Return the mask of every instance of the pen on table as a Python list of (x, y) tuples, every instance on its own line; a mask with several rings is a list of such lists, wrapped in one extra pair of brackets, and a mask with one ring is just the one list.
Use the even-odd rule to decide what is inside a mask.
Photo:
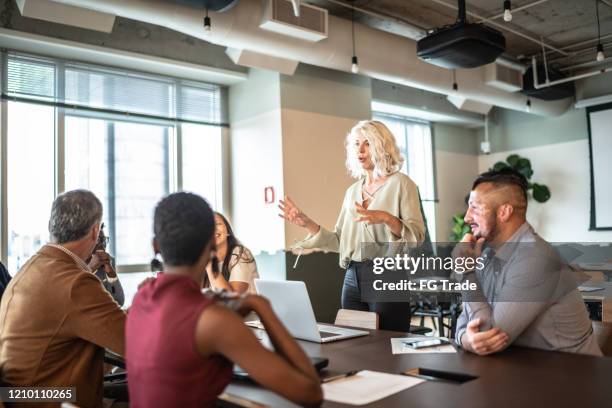
[(440, 379), (432, 376), (425, 375), (412, 373), (407, 372), (403, 372), (399, 374), (401, 375), (408, 376), (418, 378), (425, 380), (432, 381), (441, 381)]
[(346, 373), (326, 378), (321, 380), (321, 383), (326, 383), (340, 379), (341, 379), (353, 376), (359, 373), (359, 370), (354, 370)]

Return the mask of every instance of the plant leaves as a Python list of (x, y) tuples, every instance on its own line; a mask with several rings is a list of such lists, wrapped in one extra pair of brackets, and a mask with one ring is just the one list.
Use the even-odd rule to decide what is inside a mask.
[(507, 163), (512, 167), (516, 167), (517, 163), (520, 158), (520, 156), (516, 154), (512, 154), (506, 158)]
[(529, 160), (524, 158), (520, 158), (517, 162), (517, 165), (513, 168), (517, 171), (522, 174), (525, 178), (529, 180), (533, 174), (533, 170), (532, 170), (530, 161)]
[(533, 188), (532, 195), (533, 193), (533, 198), (538, 202), (543, 203), (549, 200), (551, 196), (551, 194), (549, 188), (545, 185), (534, 183)]
[(507, 163), (503, 162), (500, 161), (500, 162), (495, 163), (492, 169), (489, 169), (495, 171), (499, 171), (510, 167)]
[(464, 222), (464, 220), (465, 214), (462, 214), (461, 213), (453, 215), (453, 220), (454, 222), (462, 225)]

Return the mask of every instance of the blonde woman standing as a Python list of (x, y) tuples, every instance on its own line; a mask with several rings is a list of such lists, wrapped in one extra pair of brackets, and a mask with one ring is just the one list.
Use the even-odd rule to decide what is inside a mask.
[(425, 227), (420, 208), (419, 194), (416, 184), (406, 175), (399, 172), (404, 160), (401, 156), (394, 136), (382, 122), (369, 120), (360, 122), (352, 128), (346, 139), (346, 166), (351, 176), (358, 180), (347, 189), (336, 225), (332, 231), (325, 229), (308, 216), (288, 197), (280, 201), (281, 217), (290, 222), (306, 229), (309, 235), (299, 244), (304, 249), (316, 248), (340, 253), (340, 267), (346, 270), (341, 300), (342, 308), (377, 312), (380, 317), (380, 329), (408, 331), (410, 326), (410, 309), (408, 303), (386, 302), (363, 302), (360, 287), (360, 275), (372, 271), (372, 260), (362, 253), (362, 244), (373, 243), (410, 243), (421, 244), (425, 236)]

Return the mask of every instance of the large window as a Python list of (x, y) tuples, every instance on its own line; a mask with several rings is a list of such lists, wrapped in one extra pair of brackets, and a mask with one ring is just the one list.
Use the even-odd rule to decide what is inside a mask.
[(54, 195), (54, 139), (55, 117), (54, 108), (15, 102), (9, 102), (5, 105), (7, 110), (7, 150), (7, 189), (6, 193), (8, 218), (7, 229), (8, 235), (7, 239), (8, 261), (7, 268), (13, 273), (38, 250), (40, 246), (48, 241), (48, 231), (47, 224)]
[(435, 204), (436, 200), (434, 176), (433, 149), (431, 127), (429, 123), (421, 122), (398, 116), (376, 113), (373, 118), (386, 124), (396, 138), (399, 147), (405, 160), (401, 171), (407, 174), (418, 186), (428, 230), (432, 241), (436, 240), (435, 231)]
[(219, 86), (13, 53), (2, 53), (3, 61), (2, 97), (4, 101), (6, 126), (6, 189), (1, 196), (7, 224), (0, 239), (12, 275), (48, 240), (47, 225), (52, 201), (59, 192), (80, 188), (92, 190), (103, 203), (106, 232), (110, 237), (108, 250), (115, 258), (121, 270), (144, 270), (151, 258), (152, 221), (154, 206), (167, 193), (181, 189), (193, 191), (205, 197), (213, 207), (221, 208), (223, 194), (221, 186), (222, 157), (221, 142), (223, 122), (222, 93)]
[(183, 189), (199, 194), (208, 200), (211, 206), (222, 209), (222, 158), (221, 128), (210, 126), (201, 126), (189, 124), (184, 124), (182, 128), (182, 171)]
[(173, 129), (165, 126), (94, 119), (67, 116), (65, 120), (65, 177), (65, 190), (85, 188), (94, 192), (103, 203), (105, 211), (105, 224), (108, 228), (110, 250), (121, 264), (144, 264), (151, 256), (151, 241), (152, 237), (151, 218), (155, 204), (164, 195), (170, 191), (170, 158), (169, 147)]

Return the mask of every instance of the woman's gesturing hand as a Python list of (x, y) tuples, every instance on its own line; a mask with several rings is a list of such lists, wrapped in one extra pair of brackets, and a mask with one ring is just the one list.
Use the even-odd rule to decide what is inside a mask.
[(318, 233), (319, 226), (302, 211), (298, 208), (292, 200), (287, 196), (285, 196), (285, 200), (279, 200), (280, 204), (278, 206), (282, 213), (278, 215), (287, 221), (296, 225), (307, 229), (312, 234)]
[(360, 222), (364, 222), (369, 225), (376, 224), (385, 224), (396, 237), (401, 237), (403, 225), (401, 220), (398, 218), (385, 211), (377, 210), (369, 210), (357, 202), (355, 202), (357, 216), (353, 221)]
[(368, 210), (363, 206), (356, 202), (355, 205), (355, 209), (357, 216), (355, 219), (356, 222), (365, 222), (368, 224), (384, 224), (388, 223), (390, 215), (387, 211), (373, 210)]

